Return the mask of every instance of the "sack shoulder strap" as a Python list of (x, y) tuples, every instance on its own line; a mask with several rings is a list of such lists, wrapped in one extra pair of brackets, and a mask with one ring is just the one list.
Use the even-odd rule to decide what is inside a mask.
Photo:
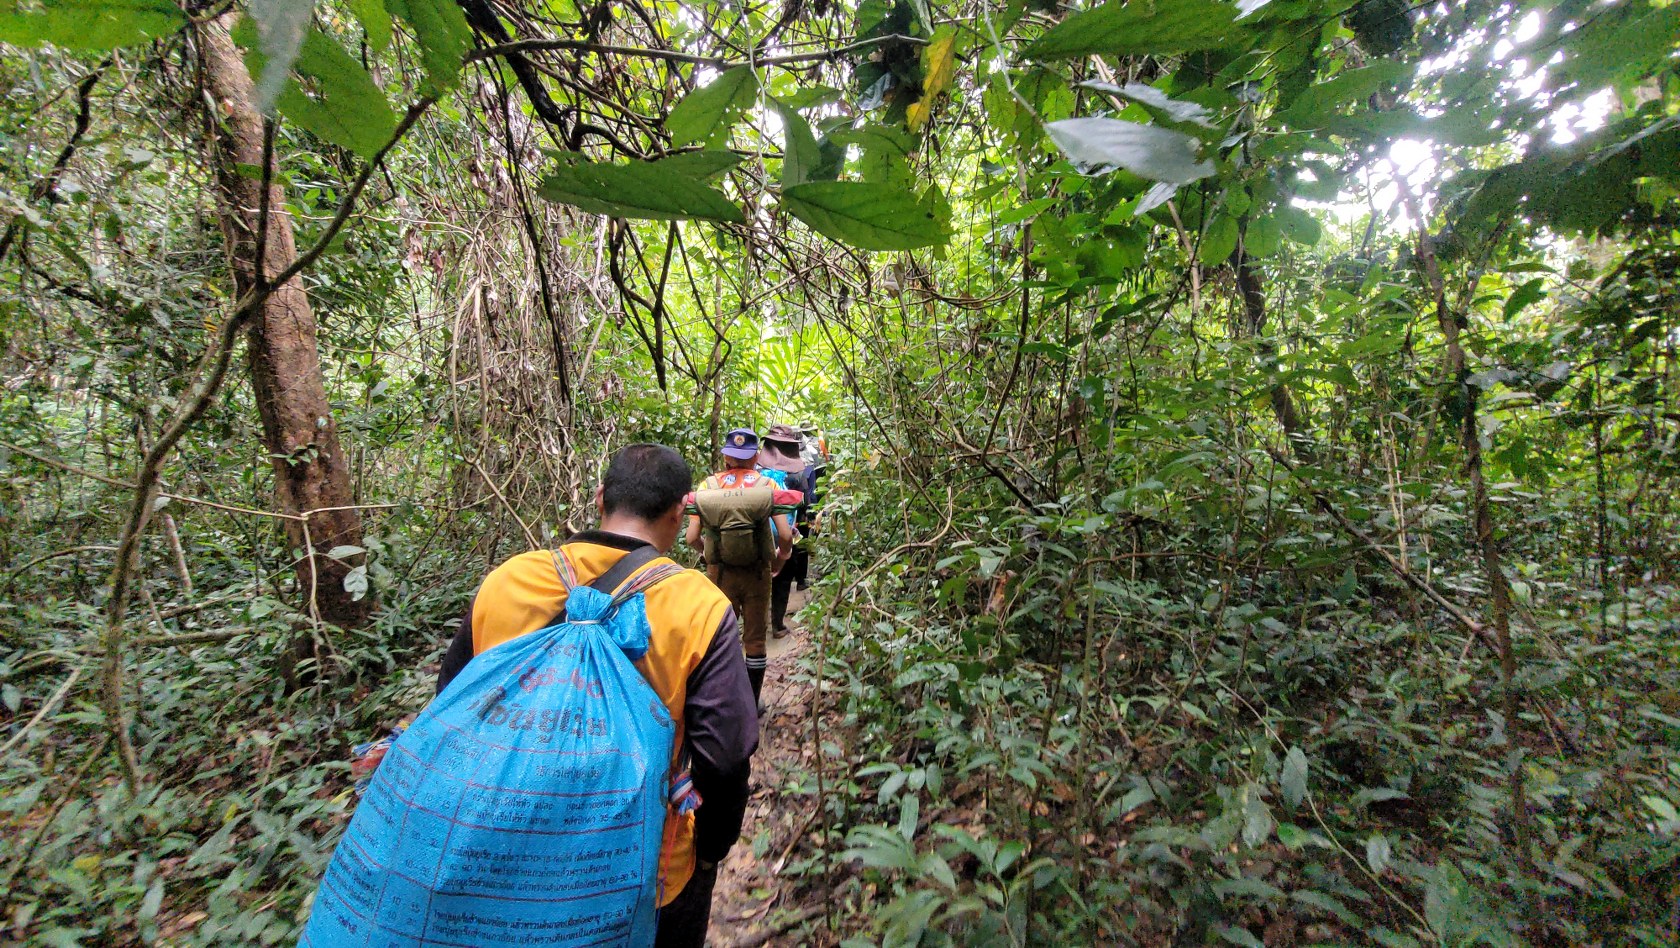
[(625, 554), (605, 572), (589, 584), (590, 588), (611, 595), (640, 569), (661, 556), (657, 549), (649, 543), (641, 546)]
[[(624, 555), (605, 572), (587, 585), (591, 588), (613, 596), (615, 602), (621, 602), (670, 576), (684, 571), (682, 567), (674, 563), (669, 563), (637, 575), (637, 571), (661, 556), (658, 550), (650, 544), (645, 544)], [(557, 550), (551, 552), (556, 569), (564, 585), (569, 591), (579, 585), (576, 572), (568, 558)]]

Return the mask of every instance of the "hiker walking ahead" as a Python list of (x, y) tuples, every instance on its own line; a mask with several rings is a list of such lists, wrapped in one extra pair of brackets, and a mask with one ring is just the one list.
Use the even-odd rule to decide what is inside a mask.
[(720, 471), (704, 479), (696, 489), (685, 538), (691, 546), (704, 546), (708, 577), (725, 593), (740, 619), (742, 649), (755, 703), (760, 696), (766, 670), (771, 578), (778, 567), (791, 553), (791, 528), (780, 515), (792, 511), (792, 504), (777, 504), (776, 483), (756, 469), (760, 440), (751, 429), (735, 429), (728, 432), (720, 449), (724, 463)]
[(813, 496), (811, 478), (801, 454), (803, 438), (799, 430), (788, 424), (771, 425), (762, 439), (762, 447), (759, 458), (759, 470), (776, 479), (785, 487), (802, 493), (802, 501), (795, 513), (785, 519), (792, 532), (794, 547), (787, 561), (772, 579), (770, 626), (773, 635), (782, 636), (787, 634), (786, 617), (792, 587), (795, 582), (804, 583), (807, 575), (808, 556), (805, 544), (801, 543)]
[[(676, 724), (672, 769), (677, 772), (685, 756), (701, 806), (686, 816), (674, 804), (666, 816), (659, 865), (660, 904), (655, 948), (699, 948), (704, 945), (717, 866), (738, 839), (746, 804), (750, 757), (757, 745), (757, 713), (740, 648), (737, 616), (726, 597), (700, 574), (685, 569), (645, 589), (646, 616), (650, 632), (646, 653), (634, 663)], [(683, 501), (693, 476), (687, 463), (669, 447), (641, 443), (621, 449), (611, 460), (596, 495), (600, 527), (573, 536), (557, 551), (532, 551), (513, 557), (490, 574), (480, 586), (445, 657), (439, 678), (440, 692), (480, 653), (552, 624), (564, 612), (569, 591), (556, 566), (569, 570), (575, 587), (606, 580), (631, 586), (641, 574), (672, 566), (666, 557), (682, 525)], [(533, 794), (589, 796), (585, 787), (548, 786), (524, 788)], [(625, 576), (606, 576), (622, 563), (633, 567)], [(509, 839), (508, 850), (518, 851), (519, 841)]]

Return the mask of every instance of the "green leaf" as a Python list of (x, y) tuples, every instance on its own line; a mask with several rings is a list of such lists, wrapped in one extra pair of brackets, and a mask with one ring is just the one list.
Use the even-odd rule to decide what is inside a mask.
[(352, 14), (363, 28), (368, 45), (376, 52), (381, 52), (389, 47), (392, 37), (392, 22), (383, 0), (345, 0)]
[(294, 83), (287, 83), (277, 99), (278, 110), (285, 116), (320, 138), (346, 148), (369, 159), (384, 146), (395, 130), (396, 118), (384, 96), (366, 70), (335, 41), (315, 30), (306, 37), (295, 66), (297, 72), (314, 80), (318, 91), (314, 97), (307, 95)]
[(1642, 801), (1663, 820), (1673, 822), (1680, 822), (1680, 814), (1671, 802), (1661, 796), (1653, 794), (1641, 795)]
[(776, 100), (774, 106), (782, 123), (785, 143), (780, 183), (784, 189), (812, 180), (814, 173), (823, 162), (820, 148), (808, 122), (795, 110)]
[(1236, 925), (1220, 924), (1215, 930), (1224, 941), (1247, 948), (1265, 948), (1265, 944), (1245, 928)]
[(1229, 259), (1237, 246), (1238, 238), (1238, 222), (1227, 214), (1220, 214), (1211, 221), (1198, 249), (1198, 259), (1205, 266), (1215, 266)]
[(742, 160), (742, 156), (733, 152), (721, 150), (702, 150), (682, 153), (655, 160), (650, 164), (660, 169), (703, 180), (712, 178), (737, 166)]
[(366, 594), (369, 588), (369, 580), (366, 566), (356, 566), (344, 575), (342, 584), (345, 591), (350, 593), (353, 601), (360, 601)]
[(1277, 207), (1273, 213), (1277, 219), (1281, 233), (1291, 241), (1308, 246), (1316, 245), (1322, 236), (1322, 226), (1307, 210), (1286, 204)]
[(1244, 810), (1244, 821), (1242, 835), (1244, 843), (1249, 846), (1258, 846), (1270, 837), (1276, 825), (1276, 821), (1267, 805), (1261, 797), (1258, 786), (1251, 785), (1247, 788)]
[(744, 223), (743, 213), (719, 192), (706, 186), (700, 179), (673, 172), (661, 162), (638, 162), (627, 164), (613, 164), (582, 161), (561, 168), (543, 180), (538, 192), (545, 199), (574, 206), (585, 212), (623, 218), (659, 220), (698, 219), (729, 223)]
[(1672, 54), (1676, 35), (1680, 33), (1680, 6), (1637, 3), (1610, 8), (1591, 18), (1562, 45), (1571, 55), (1559, 71), (1561, 80), (1575, 84), (1579, 93), (1589, 93), (1607, 84), (1625, 85), (1636, 81)]
[(1148, 179), (1179, 185), (1189, 183), (1215, 173), (1214, 162), (1199, 159), (1200, 142), (1192, 136), (1166, 128), (1107, 118), (1076, 118), (1047, 123), (1046, 129), (1059, 148), (1076, 164), (1089, 173), (1097, 173), (1118, 167)]
[(1374, 874), (1381, 875), (1391, 863), (1392, 855), (1392, 847), (1386, 837), (1379, 833), (1375, 833), (1368, 838), (1366, 844), (1366, 852), (1367, 862)]
[(1297, 890), (1290, 893), (1290, 897), (1294, 900), (1327, 913), (1347, 924), (1354, 925), (1360, 924), (1361, 919), (1338, 900), (1329, 895), (1311, 890)]
[(1425, 893), (1424, 914), (1431, 928), (1444, 945), (1463, 944), (1471, 927), (1470, 921), (1473, 894), (1468, 881), (1453, 863), (1442, 861), (1430, 874)]
[(866, 182), (806, 182), (783, 190), (783, 199), (788, 211), (817, 231), (835, 240), (866, 250), (905, 250), (942, 244), (950, 238), (950, 229), (941, 198), (933, 188), (919, 196), (898, 186)]
[[(395, 130), (396, 117), (369, 73), (338, 42), (313, 28), (304, 38), (292, 69), (310, 81), (311, 93), (306, 93), (295, 80), (283, 84), (276, 101), (279, 113), (319, 138), (369, 158), (387, 143)], [(235, 32), (235, 39), (248, 46), (255, 40), (255, 27), (246, 19)], [(266, 65), (262, 51), (252, 48), (247, 55), (247, 64), (254, 76)]]
[(844, 98), (844, 93), (834, 87), (823, 85), (802, 86), (778, 97), (780, 101), (792, 108), (800, 110), (809, 109), (832, 102), (841, 102)]
[(1307, 792), (1308, 760), (1299, 747), (1292, 747), (1285, 756), (1281, 773), (1280, 782), (1283, 798), (1289, 807), (1297, 807), (1305, 799)]
[(1141, 104), (1171, 121), (1192, 123), (1205, 128), (1214, 127), (1210, 120), (1212, 113), (1202, 104), (1170, 98), (1165, 92), (1152, 86), (1140, 83), (1128, 83), (1118, 86), (1111, 83), (1090, 81), (1079, 84), (1084, 87), (1124, 98)]
[(1088, 55), (1163, 56), (1219, 47), (1244, 30), (1235, 24), (1236, 7), (1218, 0), (1110, 0), (1097, 8), (1070, 16), (1026, 48), (1024, 57), (1041, 60), (1084, 57)]
[(144, 896), (138, 912), (139, 921), (148, 922), (155, 919), (160, 909), (165, 891), (165, 878), (160, 874), (150, 884)]
[(1276, 830), (1277, 835), (1280, 843), (1293, 850), (1297, 850), (1309, 844), (1313, 835), (1294, 823), (1280, 823)]
[(0, 14), (0, 42), (31, 48), (46, 43), (69, 50), (97, 52), (147, 43), (174, 33), (186, 23), (180, 7), (168, 0), (61, 0), (43, 4), (43, 9), (26, 13), (14, 12)]
[(878, 791), (878, 802), (883, 805), (889, 802), (902, 790), (908, 779), (909, 771), (900, 770), (895, 772), (884, 781)]
[(1277, 252), (1281, 244), (1282, 234), (1281, 226), (1276, 216), (1271, 213), (1251, 220), (1248, 224), (1244, 238), (1244, 249), (1247, 256), (1256, 258), (1269, 256)]
[[(900, 25), (899, 20), (902, 19), (902, 26), (908, 26), (908, 14), (898, 9), (899, 5), (893, 0), (861, 0), (857, 6), (856, 36), (868, 37), (882, 27), (887, 27), (886, 32), (894, 32)], [(895, 12), (901, 15), (895, 17)]]
[(1384, 60), (1365, 67), (1347, 70), (1328, 80), (1314, 84), (1298, 96), (1277, 118), (1295, 127), (1315, 127), (1325, 117), (1343, 105), (1367, 98), (1384, 88), (1411, 75), (1414, 65), (1400, 61)]
[(855, 129), (843, 129), (831, 133), (828, 140), (840, 145), (856, 145), (861, 153), (858, 165), (858, 172), (864, 181), (909, 187), (914, 181), (914, 173), (909, 158), (915, 147), (915, 139), (906, 131), (895, 126), (872, 124)]
[(421, 60), (427, 75), (424, 91), (437, 93), (454, 86), (465, 56), (472, 46), (472, 34), (460, 6), (453, 0), (383, 0), (389, 13), (408, 24), (414, 32), (422, 50)]
[(900, 817), (898, 827), (899, 833), (908, 841), (913, 839), (919, 822), (919, 797), (912, 794), (904, 797), (900, 803)]
[(1410, 799), (1407, 793), (1397, 789), (1388, 787), (1364, 788), (1354, 795), (1350, 804), (1355, 808), (1360, 808), (1375, 802), (1397, 799)]
[(734, 124), (743, 110), (751, 105), (758, 88), (757, 78), (751, 67), (743, 65), (727, 70), (706, 85), (698, 87), (683, 97), (672, 109), (666, 119), (666, 128), (672, 137), (672, 146), (677, 147), (707, 139), (720, 127)]
[(1123, 798), (1120, 804), (1120, 810), (1122, 814), (1130, 812), (1156, 799), (1156, 795), (1152, 787), (1146, 783), (1140, 783), (1132, 788)]
[(310, 25), (315, 0), (252, 0), (249, 4), (250, 18), (255, 21), (265, 66), (255, 77), (256, 104), (261, 112), (269, 113), (299, 52)]
[(1544, 296), (1544, 279), (1537, 277), (1526, 282), (1515, 290), (1508, 299), (1503, 309), (1503, 318), (1508, 321), (1515, 315)]

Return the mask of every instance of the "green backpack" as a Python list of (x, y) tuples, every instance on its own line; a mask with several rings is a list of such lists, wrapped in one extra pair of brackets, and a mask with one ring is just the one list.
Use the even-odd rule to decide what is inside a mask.
[(700, 519), (706, 559), (710, 563), (741, 567), (754, 566), (770, 562), (775, 557), (775, 542), (768, 520), (773, 510), (776, 484), (766, 477), (749, 486), (698, 490), (693, 494), (695, 510)]

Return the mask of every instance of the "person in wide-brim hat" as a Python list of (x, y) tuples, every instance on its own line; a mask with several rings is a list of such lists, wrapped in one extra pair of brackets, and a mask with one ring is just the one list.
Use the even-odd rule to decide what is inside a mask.
[(787, 424), (771, 425), (760, 439), (761, 447), (759, 462), (761, 466), (791, 474), (802, 474), (805, 467), (801, 454), (803, 438), (798, 430)]

